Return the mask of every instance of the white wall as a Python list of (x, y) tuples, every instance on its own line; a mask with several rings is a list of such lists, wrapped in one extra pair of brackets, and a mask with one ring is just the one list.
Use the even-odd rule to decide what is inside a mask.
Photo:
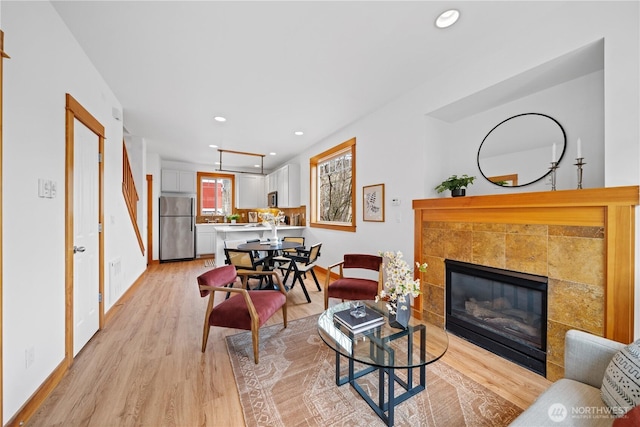
[[(325, 266), (338, 261), (345, 252), (375, 253), (380, 250), (401, 250), (409, 260), (413, 258), (413, 224), (412, 199), (438, 197), (433, 188), (451, 174), (479, 175), (476, 163), (477, 150), (483, 137), (498, 122), (524, 109), (561, 115), (567, 126), (568, 150), (559, 172), (559, 188), (575, 188), (575, 170), (571, 160), (575, 155), (576, 137), (581, 137), (587, 164), (585, 171), (586, 186), (607, 186), (638, 185), (640, 181), (640, 133), (639, 78), (640, 72), (639, 15), (638, 2), (567, 2), (546, 17), (542, 26), (529, 28), (516, 36), (509, 35), (508, 43), (489, 47), (486, 56), (467, 66), (445, 71), (439, 80), (427, 82), (393, 102), (324, 139), (295, 159), (301, 165), (302, 189), (301, 203), (309, 206), (309, 158), (352, 137), (357, 138), (357, 233), (347, 233), (313, 228), (309, 230), (308, 242), (323, 241), (323, 255), (318, 264)], [(595, 73), (513, 103), (478, 115), (485, 123), (474, 117), (452, 124), (429, 118), (426, 114), (601, 39), (605, 44), (604, 74)], [(383, 224), (362, 222), (362, 185), (384, 183), (386, 192), (386, 220)], [(468, 191), (473, 195), (512, 191), (546, 191), (544, 182), (520, 189), (504, 189), (479, 180)], [(636, 267), (636, 334), (640, 336), (640, 277)], [(401, 199), (400, 207), (392, 207), (389, 202), (396, 197)], [(590, 122), (590, 118), (603, 111), (605, 116)], [(636, 237), (636, 254), (640, 254), (640, 238)], [(590, 87), (590, 93), (581, 95), (577, 91)], [(604, 79), (604, 87), (596, 81)]]
[[(356, 233), (351, 233), (314, 228), (308, 229), (307, 240), (310, 244), (323, 241), (323, 251), (318, 265), (327, 266), (342, 259), (343, 253), (376, 253), (387, 250), (402, 251), (410, 263), (413, 259), (414, 219), (412, 200), (426, 197), (425, 186), (434, 187), (436, 182), (444, 173), (442, 157), (445, 145), (441, 143), (449, 135), (449, 129), (439, 121), (425, 117), (420, 100), (405, 97), (375, 112), (331, 136), (304, 153), (295, 160), (300, 163), (303, 182), (302, 186), (301, 203), (309, 207), (309, 158), (335, 145), (356, 136)], [(385, 183), (385, 222), (363, 222), (362, 217), (362, 186)], [(400, 206), (391, 206), (391, 199), (400, 199)]]
[[(565, 153), (557, 170), (556, 189), (577, 189), (577, 172), (575, 162), (578, 136), (582, 142), (582, 153), (587, 164), (584, 168), (583, 181), (583, 188), (599, 188), (605, 186), (604, 131), (604, 99), (603, 72), (599, 71), (550, 88), (450, 124), (454, 143), (446, 144), (447, 150), (445, 157), (449, 159), (458, 159), (451, 172), (459, 175), (463, 173), (477, 176), (477, 180), (467, 190), (467, 195), (488, 194), (505, 194), (517, 192), (548, 191), (551, 187), (548, 178), (519, 188), (506, 188), (489, 183), (481, 174), (477, 165), (477, 151), (484, 137), (493, 127), (504, 120), (517, 114), (532, 112), (547, 114), (557, 120), (563, 128), (567, 138)], [(551, 156), (551, 146), (541, 154), (542, 159), (536, 163), (536, 171), (543, 171), (550, 166)], [(530, 155), (529, 162), (540, 158)], [(469, 155), (459, 156), (460, 151)], [(558, 159), (562, 152), (558, 149)]]
[[(122, 263), (124, 290), (145, 270), (146, 262), (137, 244), (122, 195), (122, 123), (112, 118), (112, 107), (123, 108), (72, 36), (49, 2), (1, 2), (2, 28), (5, 33), (5, 48), (12, 57), (4, 62), (3, 197), (3, 338), (3, 425), (11, 418), (64, 359), (65, 327), (65, 264), (64, 251), (65, 197), (65, 93), (72, 94), (105, 128), (106, 135), (104, 164), (105, 238), (105, 261), (120, 257)], [(58, 186), (58, 197), (51, 199), (37, 197), (37, 178), (55, 180)], [(35, 360), (29, 368), (25, 368), (25, 351), (34, 348)], [(108, 278), (105, 270), (105, 295), (110, 293)], [(107, 300), (105, 310), (113, 303)]]

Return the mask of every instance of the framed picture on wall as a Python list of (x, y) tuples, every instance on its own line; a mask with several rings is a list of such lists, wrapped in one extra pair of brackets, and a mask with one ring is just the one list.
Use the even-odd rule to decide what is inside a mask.
[(384, 184), (375, 184), (377, 185), (363, 186), (363, 221), (384, 222)]

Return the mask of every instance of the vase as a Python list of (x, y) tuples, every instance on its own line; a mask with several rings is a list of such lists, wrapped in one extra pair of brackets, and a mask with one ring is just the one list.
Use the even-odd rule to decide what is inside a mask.
[(466, 192), (464, 188), (459, 188), (461, 189), (457, 189), (451, 190), (451, 193), (452, 197), (458, 197), (465, 196)]
[(270, 240), (275, 241), (277, 242), (278, 240), (277, 230), (277, 226), (275, 225), (273, 225), (272, 228), (272, 236)]
[(406, 329), (408, 325), (411, 314), (409, 297), (405, 295), (404, 302), (396, 301), (390, 301), (389, 303), (395, 312), (393, 315), (390, 310), (389, 317), (389, 326), (400, 329)]

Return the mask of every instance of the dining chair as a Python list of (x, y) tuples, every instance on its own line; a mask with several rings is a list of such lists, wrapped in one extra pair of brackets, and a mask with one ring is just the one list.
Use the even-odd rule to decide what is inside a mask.
[[(223, 240), (223, 244), (225, 249), (237, 249), (238, 245), (239, 245), (246, 242), (245, 240), (232, 240), (226, 239), (228, 240)], [(225, 256), (225, 264), (229, 264), (229, 260)]]
[[(249, 270), (258, 272), (259, 271), (266, 271), (265, 264), (265, 258), (256, 258), (253, 251), (249, 250), (233, 249), (225, 248), (224, 250), (227, 264), (232, 265), (238, 269)], [(265, 275), (252, 275), (248, 278), (259, 280), (259, 288), (261, 288)], [(248, 280), (246, 285), (249, 286)]]
[(305, 241), (305, 237), (299, 236), (285, 236), (282, 241), (291, 242), (295, 242), (301, 245), (299, 248), (289, 249), (284, 249), (277, 255), (272, 258), (272, 261), (275, 268), (279, 268), (283, 274), (285, 274), (291, 260), (290, 258), (285, 255), (295, 255), (299, 249), (304, 250)]
[[(374, 300), (382, 288), (383, 280), (382, 257), (380, 256), (365, 254), (344, 254), (343, 260), (328, 267), (327, 270), (324, 289), (324, 295), (325, 311), (328, 307), (328, 302), (330, 297), (345, 300)], [(357, 277), (349, 277), (345, 276), (345, 270), (349, 270), (348, 274), (354, 274), (362, 270), (378, 271), (378, 281), (369, 278)], [(339, 277), (335, 281), (331, 282), (331, 270), (337, 267), (339, 268)]]
[[(197, 280), (201, 297), (209, 296), (204, 321), (201, 352), (205, 352), (211, 326), (248, 330), (251, 330), (254, 358), (254, 363), (259, 364), (259, 330), (277, 311), (282, 310), (284, 328), (287, 328), (287, 294), (279, 276), (274, 272), (263, 272), (257, 273), (251, 270), (241, 270), (232, 265), (226, 265), (211, 270), (199, 276)], [(276, 276), (274, 281), (277, 285), (277, 290), (247, 290), (246, 288), (249, 276), (255, 275)], [(216, 305), (214, 300), (216, 292), (236, 294)], [(237, 277), (242, 277), (243, 288), (231, 288)]]
[(290, 289), (293, 289), (297, 280), (300, 284), (308, 302), (310, 303), (311, 301), (303, 279), (307, 272), (310, 272), (316, 284), (318, 291), (322, 291), (314, 270), (317, 260), (320, 255), (320, 250), (323, 243), (318, 243), (311, 246), (309, 250), (300, 250), (295, 254), (287, 254), (284, 256), (290, 259), (290, 263), (284, 278), (284, 284), (288, 280), (289, 274), (293, 272), (293, 281)]

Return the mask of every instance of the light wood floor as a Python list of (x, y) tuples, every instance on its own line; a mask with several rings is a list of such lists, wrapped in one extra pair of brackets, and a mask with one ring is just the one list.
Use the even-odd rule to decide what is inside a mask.
[[(28, 422), (30, 426), (243, 426), (244, 422), (241, 407), (224, 340), (225, 336), (240, 331), (212, 327), (206, 352), (200, 352), (202, 329), (206, 299), (200, 298), (195, 277), (208, 270), (202, 260), (187, 262), (153, 265), (145, 274), (140, 285), (130, 298), (114, 308), (116, 312), (103, 330), (97, 333), (76, 358), (71, 370)], [(451, 335), (449, 350), (444, 357), (447, 363), (522, 408), (526, 408), (550, 383), (542, 377)], [(322, 293), (316, 291), (315, 285), (308, 279), (307, 284), (313, 302), (308, 304), (298, 284), (289, 294), (288, 319), (292, 320), (321, 312), (323, 308)], [(283, 320), (276, 314), (269, 323), (279, 323)], [(322, 285), (325, 277), (318, 275)]]

